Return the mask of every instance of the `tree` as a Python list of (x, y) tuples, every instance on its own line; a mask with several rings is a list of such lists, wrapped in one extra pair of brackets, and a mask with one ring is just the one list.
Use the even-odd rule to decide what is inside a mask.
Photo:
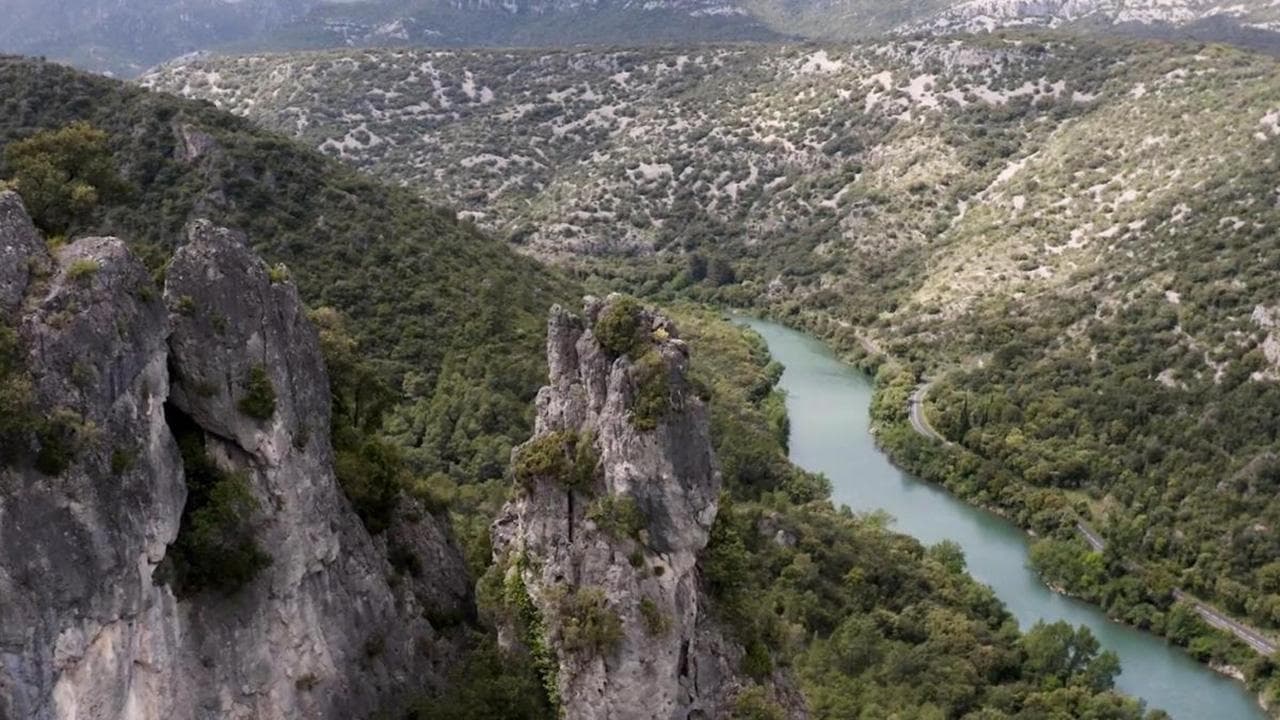
[(11, 173), (14, 184), (36, 224), (49, 235), (62, 235), (87, 220), (101, 201), (123, 192), (125, 187), (117, 173), (105, 132), (81, 120), (56, 130), (46, 130), (9, 145), (5, 152), (5, 162)]
[(1096, 692), (1110, 689), (1120, 670), (1118, 658), (1110, 651), (1100, 652), (1100, 643), (1087, 627), (1072, 628), (1068, 623), (1061, 621), (1047, 624), (1041, 621), (1036, 623), (1021, 640), (1026, 657), (1025, 668), (1047, 688), (1082, 685)]
[(707, 276), (715, 286), (721, 286), (731, 284), (737, 282), (736, 272), (732, 265), (725, 258), (718, 256), (713, 256), (709, 262), (707, 270)]

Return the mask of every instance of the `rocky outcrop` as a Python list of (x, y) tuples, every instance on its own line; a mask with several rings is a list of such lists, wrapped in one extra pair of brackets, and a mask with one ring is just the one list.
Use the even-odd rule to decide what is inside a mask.
[[(411, 592), (414, 586), (467, 587), (466, 570), (445, 526), (424, 512), (393, 526), (400, 545), (420, 554), (415, 582), (392, 584), (385, 539), (370, 537), (336, 484), (329, 438), (329, 386), (317, 340), (294, 287), (252, 254), (241, 235), (196, 222), (167, 270), (163, 294), (119, 239), (84, 238), (58, 251), (49, 274), (10, 272), (14, 266), (38, 269), (50, 260), (42, 242), (32, 243), (13, 195), (0, 195), (0, 251), (5, 252), (0, 288), (18, 298), (18, 328), (38, 407), (46, 413), (26, 455), (0, 461), (0, 547), (0, 625), (0, 718), (45, 719), (188, 718), (347, 718), (367, 716), (406, 689), (418, 691), (437, 683), (453, 650), (425, 617), (467, 608), (471, 597), (450, 592), (443, 608), (430, 607), (431, 592)], [(242, 478), (256, 508), (245, 522), (270, 561), (245, 585), (230, 592), (204, 588), (177, 593), (163, 571), (182, 528), (189, 481), (175, 435), (178, 421), (221, 472)], [(244, 399), (267, 392), (253, 408)]]
[(16, 192), (0, 192), (0, 319), (16, 311), (24, 296), (37, 264), (46, 264), (48, 259), (43, 243), (26, 212)]
[(538, 393), (536, 436), (514, 452), (514, 474), (522, 489), (493, 526), (493, 542), (499, 567), (506, 567), (506, 601), (524, 610), (504, 635), (535, 650), (546, 642), (554, 657), (543, 675), (554, 682), (565, 718), (658, 719), (727, 717), (734, 697), (744, 684), (737, 670), (743, 650), (725, 637), (709, 611), (709, 600), (700, 589), (698, 562), (716, 515), (721, 479), (710, 441), (706, 408), (687, 378), (689, 351), (667, 319), (613, 295), (607, 301), (588, 299), (583, 319), (555, 307), (550, 315), (547, 345), (551, 382)]
[[(35, 405), (45, 410), (48, 426), (40, 430), (39, 451), (0, 463), (0, 581), (0, 717), (19, 719), (156, 717), (171, 710), (175, 699), (167, 676), (183, 639), (172, 595), (150, 579), (176, 532), (186, 494), (177, 447), (165, 424), (163, 404), (168, 392), (167, 312), (145, 269), (113, 238), (87, 238), (60, 249), (53, 273), (32, 283), (18, 328), (34, 387)], [(42, 240), (4, 261), (37, 265), (50, 260)], [(0, 246), (28, 236), (28, 220), (5, 224)], [(12, 217), (18, 200), (11, 195), (0, 199)]]

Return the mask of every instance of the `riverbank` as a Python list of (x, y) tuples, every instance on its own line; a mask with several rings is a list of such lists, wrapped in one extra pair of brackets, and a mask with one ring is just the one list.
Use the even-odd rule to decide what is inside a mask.
[[(961, 500), (1014, 523), (1031, 538), (1052, 538), (1064, 528), (1037, 528), (1003, 506), (978, 496), (952, 481), (957, 467), (973, 470), (981, 463), (965, 448), (944, 438), (930, 423), (925, 412), (925, 399), (930, 382), (913, 384), (902, 403), (902, 377), (911, 373), (895, 366), (893, 358), (866, 356), (866, 344), (859, 342), (854, 364), (871, 377), (875, 387), (872, 430), (879, 446), (899, 468), (947, 490)], [(1141, 624), (1116, 612), (1115, 605), (1104, 608), (1097, 593), (1076, 586), (1037, 567), (1038, 574), (1047, 587), (1060, 594), (1095, 605), (1105, 612), (1110, 620), (1159, 637), (1185, 650), (1189, 656), (1224, 676), (1240, 682), (1255, 696), (1258, 705), (1271, 717), (1279, 717), (1266, 698), (1276, 693), (1274, 670), (1264, 649), (1271, 644), (1257, 631), (1227, 617), (1224, 613), (1173, 588), (1163, 595), (1126, 563), (1126, 570), (1114, 579), (1135, 578), (1141, 598), (1167, 614), (1181, 604), (1204, 621), (1191, 632), (1174, 632), (1171, 624), (1157, 621)], [(1081, 552), (1102, 555), (1106, 546), (1102, 539), (1078, 521), (1072, 523), (1073, 541), (1079, 539)], [(927, 450), (916, 445), (912, 440), (927, 443)]]
[[(885, 511), (896, 519), (892, 526), (928, 544), (951, 540), (962, 546), (971, 575), (990, 587), (1024, 630), (1039, 622), (1060, 620), (1089, 627), (1105, 648), (1117, 651), (1124, 671), (1117, 681), (1117, 688), (1170, 711), (1178, 720), (1209, 718), (1262, 720), (1255, 698), (1238, 683), (1225, 678), (1159, 637), (1110, 620), (1099, 608), (1052, 592), (1027, 564), (1032, 539), (1013, 522), (983, 510), (936, 485), (903, 473), (877, 445), (878, 439), (871, 434), (873, 416), (895, 402), (885, 402), (885, 386), (874, 385), (866, 373), (837, 360), (823, 342), (771, 324), (750, 323), (765, 334), (774, 357), (786, 367), (782, 380), (792, 425), (792, 459), (800, 466), (827, 474), (833, 484), (833, 500), (861, 512)], [(911, 389), (906, 386), (898, 399), (905, 401)]]

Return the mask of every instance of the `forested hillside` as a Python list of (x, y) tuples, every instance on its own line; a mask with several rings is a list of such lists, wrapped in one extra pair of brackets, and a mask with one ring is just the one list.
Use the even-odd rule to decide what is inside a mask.
[[(1130, 622), (1166, 632), (1173, 587), (1184, 588), (1264, 627), (1280, 628), (1275, 443), (1280, 427), (1277, 261), (1280, 256), (1280, 67), (1270, 58), (1220, 46), (1098, 41), (1052, 35), (996, 35), (968, 40), (889, 42), (829, 48), (721, 48), (571, 52), (361, 52), (209, 59), (178, 64), (147, 80), (153, 85), (216, 101), (358, 166), (460, 204), (474, 220), (526, 251), (656, 297), (686, 296), (760, 308), (815, 330), (852, 352), (886, 353), (902, 372), (881, 385), (905, 390), (893, 422), (905, 422), (906, 393), (925, 376), (934, 379), (927, 410), (956, 446), (917, 462), (928, 476), (1062, 543), (1056, 564), (1097, 564), (1098, 572), (1059, 567), (1046, 570)], [(1095, 524), (1110, 543), (1105, 557), (1093, 557), (1073, 532), (1077, 519)], [(888, 433), (885, 440), (904, 452), (918, 440)], [(1206, 646), (1198, 654), (1223, 660), (1228, 651)]]
[[(391, 188), (205, 104), (184, 101), (49, 64), (17, 59), (0, 60), (0, 144), (83, 120), (104, 131), (125, 187), (107, 196), (90, 216), (60, 231), (71, 236), (94, 232), (127, 238), (158, 274), (181, 237), (184, 223), (196, 216), (245, 231), (264, 258), (287, 268), (310, 306), (335, 308), (380, 382), (394, 388), (397, 436), (421, 470), (450, 473), (460, 480), (502, 476), (510, 447), (529, 430), (531, 400), (543, 377), (542, 324), (546, 306), (580, 294), (570, 283), (455, 220), (452, 211), (433, 208), (413, 194)], [(0, 162), (0, 178), (11, 172)]]
[[(421, 200), (201, 103), (180, 100), (35, 61), (7, 58), (0, 62), (0, 176), (19, 191), (52, 249), (90, 233), (118, 233), (157, 278), (180, 272), (173, 284), (222, 282), (219, 273), (170, 263), (187, 221), (201, 216), (243, 230), (271, 265), (250, 264), (261, 286), (297, 287), (311, 308), (309, 338), (323, 350), (334, 396), (332, 473), (369, 533), (386, 551), (389, 586), (412, 582), (429, 559), (385, 536), (389, 501), (408, 494), (434, 512), (449, 509), (477, 578), (489, 562), (488, 527), (497, 502), (521, 492), (508, 467), (510, 447), (529, 436), (533, 394), (546, 376), (543, 357), (545, 311), (553, 302), (577, 301), (577, 286)], [(825, 713), (970, 718), (1106, 717), (1121, 720), (1160, 717), (1110, 690), (1117, 663), (1087, 632), (1061, 624), (1035, 627), (1023, 636), (992, 594), (963, 573), (963, 557), (950, 545), (931, 548), (887, 531), (879, 519), (853, 516), (830, 507), (825, 483), (785, 461), (785, 416), (775, 386), (779, 373), (760, 341), (705, 310), (682, 308), (675, 314), (693, 350), (692, 384), (711, 407), (711, 437), (723, 464), (726, 495), (700, 572), (720, 621), (747, 650), (740, 670), (765, 685), (778, 673), (796, 678), (810, 707)], [(471, 651), (440, 689), (393, 688), (391, 695), (420, 694), (408, 717), (554, 718), (554, 699), (538, 675), (536, 658), (496, 650), (491, 620), (507, 606), (482, 583), (479, 617), (430, 617), (431, 625), (469, 634)], [(19, 426), (0, 425), (32, 478), (56, 477), (66, 469), (66, 451), (93, 449), (93, 428), (69, 427), (53, 409), (29, 406), (28, 352), (4, 319), (0, 390), (22, 402)], [(191, 493), (215, 516), (183, 516), (183, 550), (200, 550), (204, 521), (248, 528), (244, 505), (226, 491), (236, 480), (183, 446)], [(243, 381), (244, 396), (230, 412), (251, 428), (291, 405), (254, 366)], [(187, 294), (167, 298), (172, 321), (220, 335), (232, 323)], [(88, 295), (100, 287), (97, 263), (68, 261), (58, 280)], [(777, 718), (781, 710), (756, 689), (743, 688), (735, 703), (738, 718)], [(209, 252), (236, 237), (200, 223), (184, 254)], [(372, 637), (356, 653), (373, 665), (389, 644)], [(252, 571), (220, 589), (232, 603), (254, 578)], [(152, 304), (155, 294), (116, 287), (113, 292)], [(587, 637), (607, 653), (607, 622)], [(111, 472), (129, 472), (129, 458), (112, 452)], [(67, 306), (51, 325), (78, 318), (79, 308)], [(315, 678), (302, 677), (291, 692), (311, 693)], [(307, 431), (293, 428), (293, 446), (307, 446)], [(594, 517), (627, 528), (627, 514)], [(5, 484), (24, 477), (0, 465)], [(223, 488), (204, 498), (199, 482)], [(184, 346), (185, 357), (200, 359), (199, 347)], [(309, 402), (324, 398), (322, 390), (307, 388)], [(78, 445), (60, 445), (66, 429)], [(235, 559), (216, 554), (214, 565)]]

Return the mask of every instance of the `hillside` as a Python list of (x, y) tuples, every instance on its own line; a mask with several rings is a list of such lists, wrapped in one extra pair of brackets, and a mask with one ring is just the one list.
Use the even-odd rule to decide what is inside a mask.
[[(899, 362), (883, 381), (885, 440), (929, 476), (1086, 556), (1088, 548), (1073, 537), (1077, 517), (1099, 525), (1110, 542), (1102, 576), (1066, 572), (1119, 617), (1162, 632), (1173, 586), (1185, 587), (1264, 627), (1280, 627), (1274, 443), (1280, 428), (1280, 354), (1275, 349), (1280, 91), (1276, 60), (1218, 46), (1087, 40), (1056, 35), (993, 35), (964, 40), (883, 42), (852, 46), (540, 52), (371, 51), (205, 59), (171, 65), (145, 82), (217, 102), (372, 172), (457, 203), (476, 221), (529, 252), (656, 296), (679, 294), (763, 308), (816, 330), (850, 351), (882, 350)], [(927, 406), (939, 431), (960, 445), (940, 454), (904, 434), (909, 389), (924, 375), (937, 377)], [(1150, 582), (1135, 590), (1126, 576), (1136, 562)]]
[[(976, 718), (1098, 715), (1125, 720), (1164, 716), (1110, 690), (1119, 666), (1086, 629), (1040, 624), (1023, 634), (996, 598), (963, 572), (963, 554), (947, 543), (931, 548), (831, 506), (825, 481), (789, 465), (778, 374), (761, 341), (710, 312), (684, 306), (674, 314), (681, 327), (623, 297), (589, 301), (596, 335), (557, 306), (544, 333), (546, 310), (577, 287), (419, 199), (215, 109), (32, 60), (0, 59), (0, 176), (19, 190), (0, 192), (0, 389), (7, 411), (0, 428), (0, 530), (12, 552), (0, 564), (4, 622), (0, 712), (22, 717), (109, 720), (134, 711), (190, 719), (214, 709), (231, 716), (344, 718), (389, 712), (409, 719), (592, 717), (599, 692), (581, 683), (661, 646), (678, 678), (649, 678), (610, 687), (623, 719), (653, 716), (627, 697), (671, 697), (758, 718), (802, 717), (814, 710)], [(530, 588), (537, 552), (575, 541), (608, 571)], [(509, 552), (513, 536), (491, 522), (504, 500), (522, 517), (519, 552)], [(695, 625), (697, 673), (691, 682), (680, 656)], [(517, 642), (497, 646), (497, 625), (520, 631)], [(566, 409), (589, 401), (608, 411), (581, 415)], [(67, 199), (79, 210), (63, 216), (51, 209)], [(587, 422), (548, 434), (548, 422)], [(696, 617), (679, 601), (697, 595)]]
[(1088, 33), (1228, 42), (1274, 52), (1280, 49), (1280, 10), (1269, 0), (1250, 0), (1229, 4), (1200, 0), (920, 0), (887, 3), (874, 0), (648, 0), (502, 0), (178, 0), (59, 0), (53, 3), (11, 0), (0, 34), (0, 52), (39, 55), (122, 77), (134, 77), (157, 64), (194, 51), (289, 50), (372, 46), (433, 47), (556, 47), (793, 40), (849, 41), (892, 36), (937, 36), (1015, 27), (1068, 29)]
[[(172, 252), (188, 220), (201, 218), (244, 231), (267, 262), (287, 265), (307, 305), (334, 307), (344, 316), (362, 355), (403, 401), (396, 404), (392, 421), (419, 470), (452, 473), (458, 480), (501, 477), (512, 445), (532, 427), (529, 405), (545, 371), (540, 355), (543, 317), (548, 305), (579, 294), (569, 282), (454, 219), (452, 211), (435, 209), (412, 194), (387, 187), (300, 146), (204, 104), (181, 100), (45, 63), (7, 57), (0, 60), (0, 147), (37, 131), (86, 120), (104, 131), (129, 191), (107, 199), (89, 221), (71, 229), (71, 234), (109, 234), (128, 239), (134, 252), (157, 272)], [(0, 161), (0, 178), (9, 173)]]

